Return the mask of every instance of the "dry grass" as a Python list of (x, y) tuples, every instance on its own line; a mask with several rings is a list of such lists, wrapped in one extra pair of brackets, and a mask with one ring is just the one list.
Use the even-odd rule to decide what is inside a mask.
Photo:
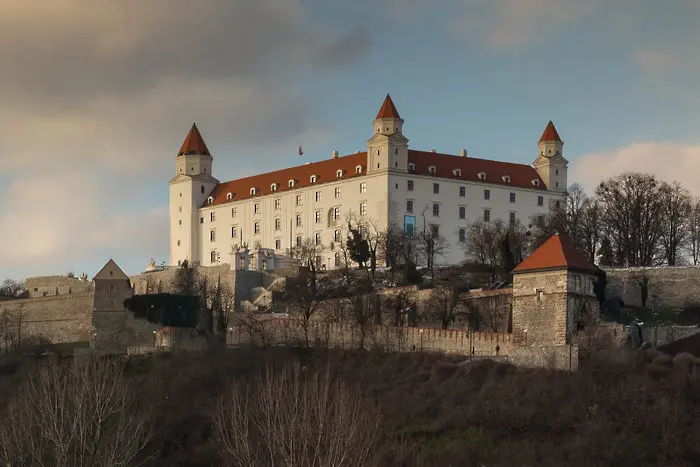
[[(156, 431), (143, 456), (153, 455), (147, 465), (161, 466), (194, 465), (319, 465), (456, 466), (567, 465), (571, 466), (636, 465), (694, 465), (691, 460), (700, 450), (700, 424), (697, 420), (700, 396), (695, 359), (686, 355), (671, 360), (657, 354), (631, 354), (621, 359), (594, 358), (582, 365), (581, 371), (574, 373), (521, 369), (488, 361), (468, 364), (436, 354), (383, 354), (378, 352), (271, 349), (238, 349), (221, 353), (176, 354), (129, 360), (123, 378), (135, 388), (136, 403), (149, 406)], [(0, 374), (0, 389), (27, 383), (27, 364)]]

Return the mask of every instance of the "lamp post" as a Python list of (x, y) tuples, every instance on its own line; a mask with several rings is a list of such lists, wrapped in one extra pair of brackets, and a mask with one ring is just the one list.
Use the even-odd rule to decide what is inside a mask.
[(527, 332), (528, 332), (527, 328), (524, 329), (525, 337), (525, 344), (527, 347)]
[(423, 350), (423, 329), (421, 329), (419, 330), (420, 338), (420, 345), (421, 353)]

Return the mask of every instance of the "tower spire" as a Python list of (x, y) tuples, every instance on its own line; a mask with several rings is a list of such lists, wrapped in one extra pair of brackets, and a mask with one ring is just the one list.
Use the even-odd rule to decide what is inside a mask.
[(194, 122), (177, 155), (202, 155), (211, 156), (211, 155), (195, 123)]
[(401, 119), (401, 118), (389, 94), (388, 93), (375, 119)]
[(551, 141), (562, 142), (562, 141), (552, 121), (550, 120), (545, 129), (543, 133), (539, 142)]

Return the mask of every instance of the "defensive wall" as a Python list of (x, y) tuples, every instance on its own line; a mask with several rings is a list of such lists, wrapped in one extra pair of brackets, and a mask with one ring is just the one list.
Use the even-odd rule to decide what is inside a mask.
[(25, 284), (29, 297), (32, 298), (82, 293), (87, 292), (94, 291), (94, 287), (91, 281), (88, 281), (86, 276), (79, 278), (71, 276), (54, 275), (52, 276), (46, 276), (30, 277), (25, 280)]
[(15, 345), (39, 341), (54, 344), (62, 343), (85, 342), (90, 341), (91, 327), (91, 321), (94, 297), (94, 292), (85, 292), (5, 301), (0, 301), (0, 347), (4, 350)]
[(685, 306), (700, 305), (700, 266), (665, 266), (664, 267), (632, 268), (603, 268), (607, 275), (606, 299), (612, 301), (619, 297), (627, 306), (642, 306), (642, 285), (646, 276), (647, 282), (647, 297), (646, 306), (651, 309), (654, 304), (654, 295), (657, 309), (664, 309), (680, 312)]

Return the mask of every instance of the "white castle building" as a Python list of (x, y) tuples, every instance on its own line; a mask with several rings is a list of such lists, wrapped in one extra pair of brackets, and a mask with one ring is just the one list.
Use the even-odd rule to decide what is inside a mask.
[(372, 136), (367, 142), (367, 151), (340, 157), (335, 150), (329, 159), (222, 183), (214, 177), (212, 168), (213, 158), (197, 127), (193, 125), (176, 158), (176, 175), (170, 182), (170, 265), (180, 264), (184, 260), (205, 266), (236, 262), (236, 248), (246, 244), (255, 250), (262, 248), (273, 250), (280, 256), (309, 238), (325, 247), (318, 266), (330, 269), (340, 266), (340, 253), (330, 247), (340, 240), (345, 217), (349, 212), (382, 228), (392, 225), (411, 231), (430, 225), (449, 243), (449, 252), (435, 262), (444, 264), (457, 263), (465, 258), (459, 242), (464, 239), (468, 223), (478, 219), (488, 221), (498, 218), (512, 222), (518, 219), (527, 224), (532, 216), (545, 215), (552, 206), (564, 201), (567, 187), (567, 162), (562, 153), (563, 143), (550, 120), (539, 142), (538, 157), (532, 165), (473, 158), (463, 149), (459, 156), (410, 149), (402, 128), (404, 122), (388, 94), (374, 121)]

